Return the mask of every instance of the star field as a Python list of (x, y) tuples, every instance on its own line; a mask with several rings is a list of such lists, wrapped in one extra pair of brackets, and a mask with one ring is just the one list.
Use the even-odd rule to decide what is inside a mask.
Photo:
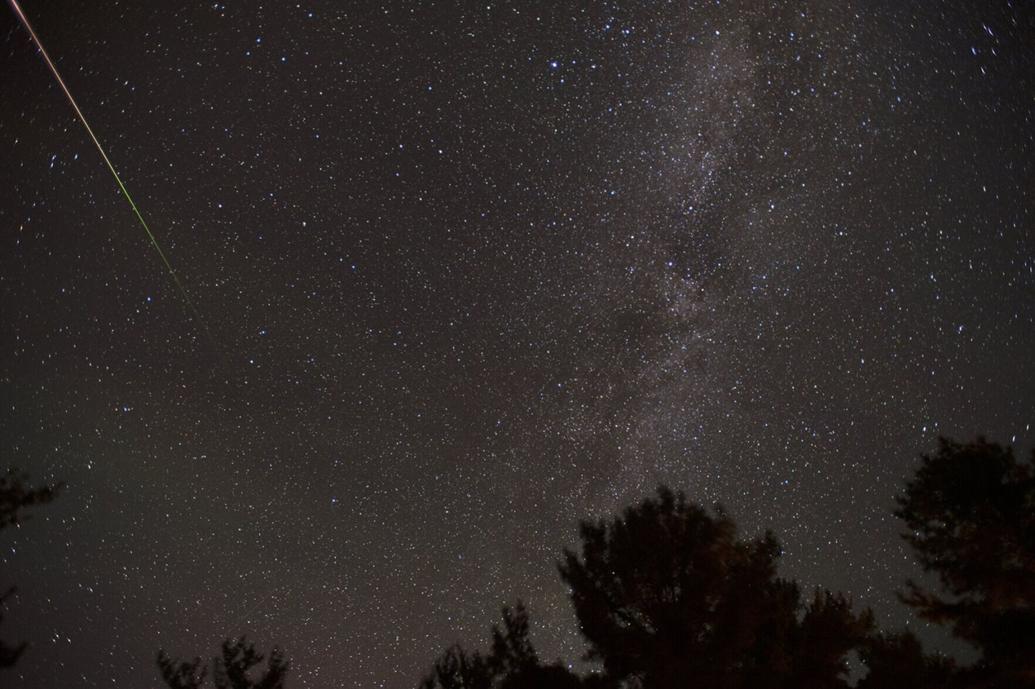
[(899, 605), (893, 593), (917, 573), (891, 510), (916, 457), (943, 435), (965, 439), (981, 433), (1028, 451), (1035, 419), (1035, 12), (1030, 2), (845, 2), (817, 8), (779, 2), (432, 3), (25, 3), (24, 8), (206, 321), (192, 317), (72, 110), (12, 12), (0, 13), (0, 457), (42, 481), (66, 481), (65, 493), (0, 542), (3, 583), (19, 585), (2, 627), (33, 645), (5, 681), (15, 688), (158, 686), (154, 652), (207, 656), (230, 634), (286, 648), (292, 687), (412, 687), (436, 655), (455, 640), (480, 648), (502, 604), (525, 599), (542, 656), (578, 661), (584, 649), (554, 564), (584, 518), (609, 514), (665, 483), (706, 504), (722, 502), (747, 534), (772, 527), (784, 544), (783, 573), (848, 593), (889, 628), (909, 623), (932, 643), (944, 643)]

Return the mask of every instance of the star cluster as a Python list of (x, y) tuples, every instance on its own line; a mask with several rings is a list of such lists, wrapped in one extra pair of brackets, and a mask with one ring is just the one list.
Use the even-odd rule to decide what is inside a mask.
[(0, 455), (42, 481), (66, 481), (64, 494), (3, 541), (3, 577), (20, 586), (3, 622), (34, 645), (11, 675), (15, 688), (155, 686), (154, 651), (209, 655), (223, 637), (246, 633), (264, 647), (279, 643), (292, 661), (291, 687), (412, 686), (437, 653), (456, 640), (479, 647), (503, 603), (526, 600), (542, 655), (577, 661), (584, 650), (554, 564), (584, 518), (607, 515), (665, 483), (706, 504), (722, 502), (748, 534), (772, 527), (785, 545), (784, 573), (846, 592), (890, 626), (919, 625), (893, 596), (916, 568), (898, 537), (893, 495), (940, 433), (964, 439), (980, 432), (1027, 449), (1035, 437), (1035, 207), (1035, 20), (1030, 2), (847, 2), (818, 7), (778, 2), (453, 3), (22, 3), (25, 9), (205, 319), (193, 319), (75, 116), (12, 12), (0, 18), (0, 243)]

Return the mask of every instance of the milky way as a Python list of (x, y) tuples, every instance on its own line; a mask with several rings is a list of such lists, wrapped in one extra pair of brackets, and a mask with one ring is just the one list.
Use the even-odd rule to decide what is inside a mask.
[(437, 653), (454, 641), (482, 647), (501, 604), (525, 599), (542, 656), (577, 661), (584, 650), (554, 565), (583, 518), (605, 516), (666, 483), (702, 503), (722, 502), (747, 534), (772, 527), (784, 543), (783, 573), (846, 592), (888, 626), (914, 625), (931, 644), (945, 643), (897, 603), (894, 590), (917, 571), (898, 535), (893, 496), (939, 434), (966, 440), (980, 432), (1026, 451), (1035, 439), (1035, 222), (1033, 218), (1035, 23), (1031, 2), (848, 2), (806, 11), (789, 2), (603, 3), (581, 12), (564, 3), (383, 6), (363, 3), (196, 4), (25, 2), (24, 8), (195, 298), (212, 336), (200, 333), (15, 15), (0, 18), (0, 239), (0, 457), (43, 481), (66, 481), (66, 491), (18, 530), (3, 533), (2, 584), (19, 584), (0, 629), (33, 645), (6, 681), (18, 688), (157, 686), (153, 654), (208, 655), (230, 634), (286, 647), (293, 687), (413, 686)]

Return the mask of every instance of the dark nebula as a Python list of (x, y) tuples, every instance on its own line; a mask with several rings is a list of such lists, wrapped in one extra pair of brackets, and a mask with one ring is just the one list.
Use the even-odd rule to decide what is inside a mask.
[(209, 654), (228, 634), (286, 648), (293, 687), (410, 687), (450, 642), (481, 646), (501, 604), (525, 599), (543, 657), (579, 660), (584, 648), (554, 564), (584, 518), (608, 514), (666, 483), (705, 504), (721, 501), (749, 535), (771, 527), (786, 546), (782, 572), (848, 593), (890, 627), (907, 623), (938, 644), (894, 597), (904, 578), (918, 574), (892, 515), (894, 494), (939, 434), (966, 439), (980, 432), (1027, 452), (1035, 437), (1035, 7), (1030, 1), (846, 2), (239, 3), (24, 1), (23, 6), (202, 314), (196, 323), (38, 52), (8, 7), (0, 15), (0, 453), (4, 462), (68, 489), (3, 539), (1, 583), (20, 586), (3, 623), (33, 645), (8, 678), (15, 689), (157, 686), (154, 653)]

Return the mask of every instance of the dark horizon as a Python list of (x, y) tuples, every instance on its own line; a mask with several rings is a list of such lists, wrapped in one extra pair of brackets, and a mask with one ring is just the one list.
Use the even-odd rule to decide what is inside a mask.
[(893, 515), (895, 495), (938, 437), (989, 436), (1027, 457), (1035, 443), (1035, 173), (1035, 7), (1029, 2), (861, 3), (816, 10), (751, 3), (606, 3), (578, 12), (561, 3), (347, 8), (326, 1), (259, 8), (222, 2), (172, 6), (23, 0), (21, 4), (202, 316), (193, 317), (72, 109), (9, 6), (0, 14), (0, 144), (6, 154), (0, 191), (0, 458), (42, 482), (68, 484), (60, 498), (2, 536), (0, 588), (18, 585), (1, 627), (32, 646), (4, 679), (12, 689), (159, 685), (153, 656), (161, 646), (177, 657), (211, 653), (225, 637), (246, 634), (261, 647), (282, 646), (292, 662), (289, 687), (413, 686), (449, 643), (481, 648), (502, 605), (525, 600), (541, 657), (577, 660), (585, 649), (554, 563), (577, 541), (578, 520), (609, 515), (668, 484), (701, 504), (723, 503), (748, 537), (772, 528), (784, 546), (781, 571), (807, 585), (843, 591), (890, 629), (909, 623), (929, 645), (960, 648), (913, 617), (894, 595), (918, 571)]

